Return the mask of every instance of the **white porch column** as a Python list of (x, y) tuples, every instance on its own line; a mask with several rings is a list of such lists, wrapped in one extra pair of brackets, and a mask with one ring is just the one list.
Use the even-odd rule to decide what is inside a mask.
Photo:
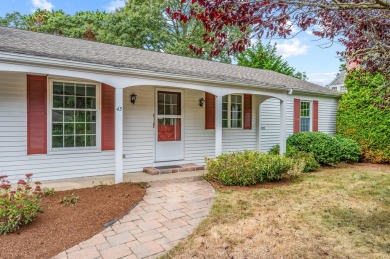
[(123, 182), (123, 89), (121, 88), (116, 88), (115, 91), (115, 147), (115, 183), (119, 183)]
[(286, 105), (285, 101), (281, 100), (280, 101), (280, 144), (279, 142), (280, 150), (280, 155), (282, 155), (286, 153)]
[(215, 132), (215, 155), (218, 156), (222, 153), (222, 100), (223, 96), (216, 96), (216, 101), (215, 105), (216, 105)]

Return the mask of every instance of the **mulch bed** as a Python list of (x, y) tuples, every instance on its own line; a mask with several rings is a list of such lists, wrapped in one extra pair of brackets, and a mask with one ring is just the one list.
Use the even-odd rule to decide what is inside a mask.
[[(44, 213), (40, 213), (35, 221), (13, 233), (4, 236), (0, 236), (0, 258), (48, 258), (57, 254), (89, 238), (103, 230), (103, 225), (121, 216), (126, 212), (144, 196), (145, 189), (137, 185), (128, 183), (113, 185), (100, 185), (96, 187), (57, 192), (51, 196), (44, 196), (42, 205), (44, 209)], [(77, 205), (64, 205), (59, 202), (64, 196), (68, 197), (73, 194), (79, 198)]]

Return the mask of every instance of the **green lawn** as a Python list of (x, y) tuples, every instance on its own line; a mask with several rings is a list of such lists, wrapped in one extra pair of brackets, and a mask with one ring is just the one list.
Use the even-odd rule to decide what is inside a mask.
[(321, 258), (390, 258), (390, 166), (361, 164), (344, 168), (326, 168), (314, 173), (304, 175), (287, 185), (267, 189), (263, 188), (248, 190), (217, 190), (217, 195), (209, 218), (203, 222), (195, 232), (163, 258)]

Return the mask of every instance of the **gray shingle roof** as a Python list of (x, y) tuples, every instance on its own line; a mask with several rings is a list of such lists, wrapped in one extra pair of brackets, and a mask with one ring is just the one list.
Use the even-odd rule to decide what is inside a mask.
[(330, 89), (311, 83), (307, 82), (269, 70), (256, 69), (186, 57), (151, 51), (107, 44), (34, 32), (3, 27), (0, 27), (0, 51), (5, 52), (82, 62), (94, 64), (107, 65), (116, 67), (138, 69), (148, 71), (180, 75), (215, 80), (222, 82), (234, 82), (252, 85), (281, 87), (297, 89), (304, 91), (316, 92), (326, 94), (333, 94), (336, 92)]
[(328, 87), (336, 85), (343, 85), (347, 74), (346, 71), (343, 71), (339, 73), (328, 85)]

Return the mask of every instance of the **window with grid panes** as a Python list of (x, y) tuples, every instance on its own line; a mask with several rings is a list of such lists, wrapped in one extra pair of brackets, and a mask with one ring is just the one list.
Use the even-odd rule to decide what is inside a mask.
[(306, 102), (302, 101), (301, 103), (300, 116), (300, 132), (306, 132), (310, 131), (310, 125), (311, 117), (310, 119), (311, 114), (310, 109), (310, 102)]
[(54, 81), (52, 87), (52, 96), (51, 113), (52, 119), (51, 123), (52, 149), (69, 148), (76, 148), (97, 147), (97, 86), (93, 84), (74, 83), (68, 82)]
[(223, 128), (242, 128), (242, 123), (243, 103), (243, 99), (242, 95), (228, 95), (223, 97), (222, 104), (222, 124)]

